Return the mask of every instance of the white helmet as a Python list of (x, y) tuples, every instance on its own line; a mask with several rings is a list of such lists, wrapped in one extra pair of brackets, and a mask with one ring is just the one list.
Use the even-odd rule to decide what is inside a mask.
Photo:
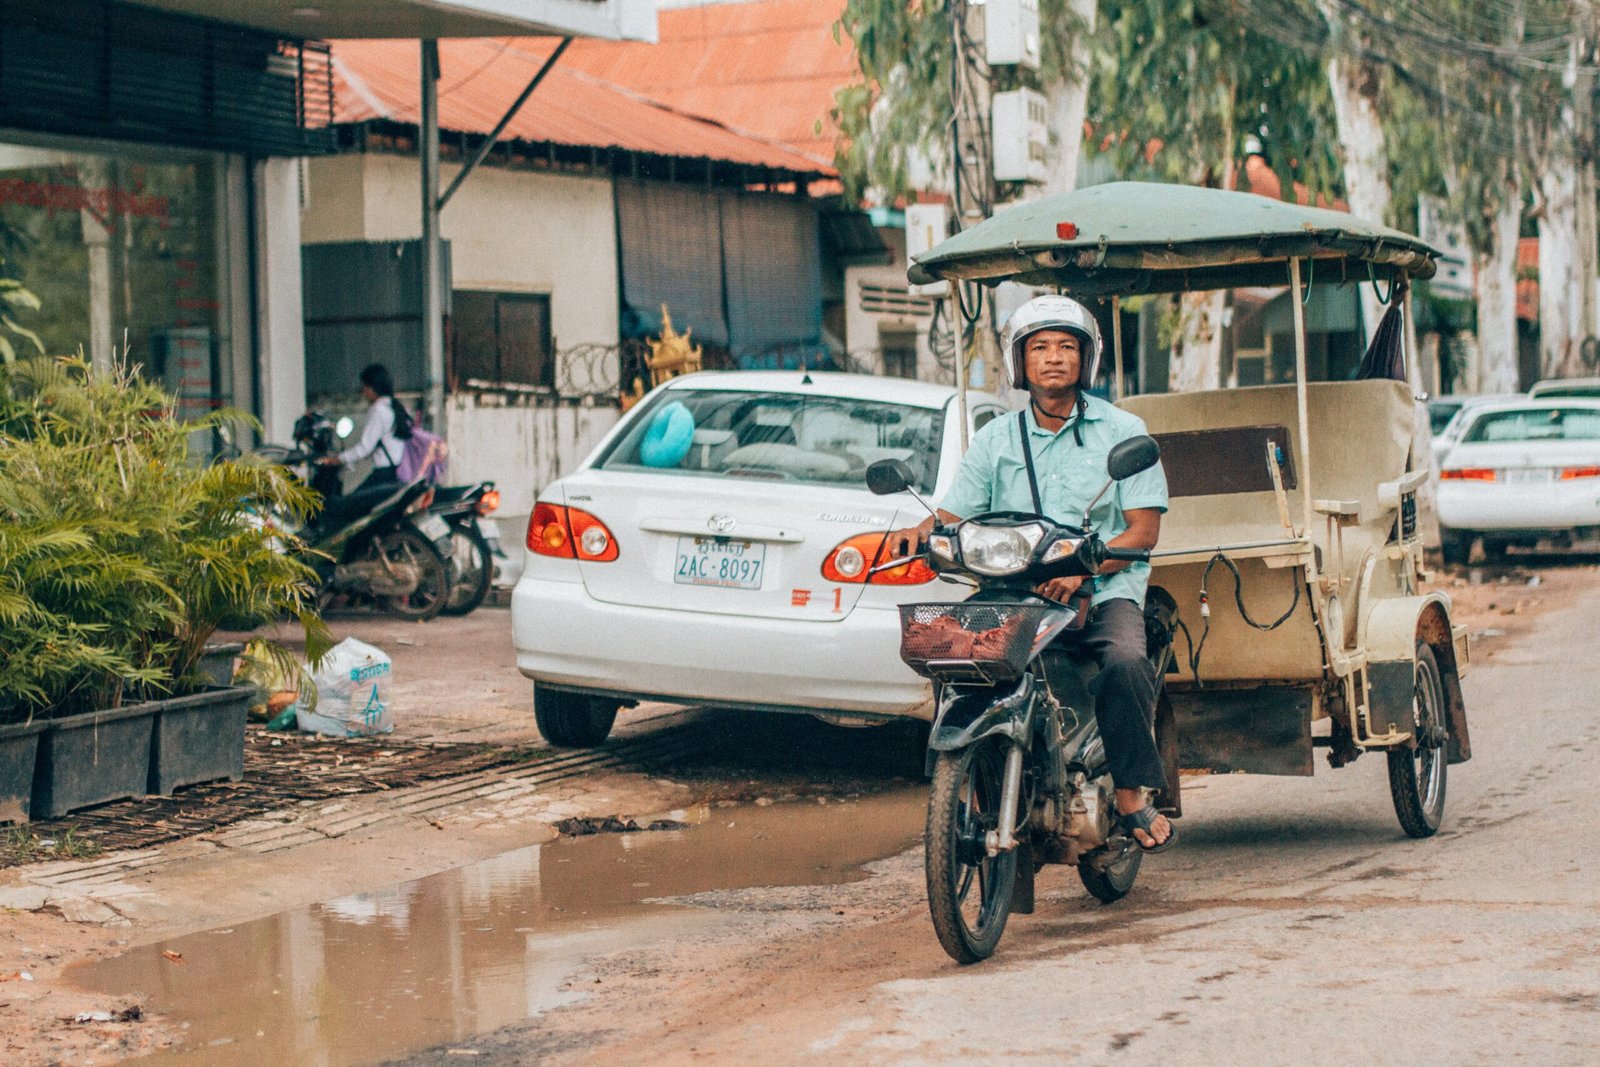
[(1013, 312), (1002, 330), (1001, 345), (1006, 355), (1005, 366), (1008, 382), (1013, 389), (1027, 389), (1025, 366), (1025, 343), (1028, 337), (1039, 331), (1049, 329), (1065, 331), (1078, 337), (1081, 349), (1079, 387), (1086, 390), (1092, 385), (1098, 372), (1102, 346), (1097, 322), (1091, 312), (1082, 304), (1068, 297), (1057, 295), (1043, 295), (1032, 299)]

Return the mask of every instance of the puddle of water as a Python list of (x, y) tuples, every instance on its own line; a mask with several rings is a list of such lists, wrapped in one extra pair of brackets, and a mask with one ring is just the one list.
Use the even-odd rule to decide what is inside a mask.
[[(120, 957), (74, 969), (71, 979), (92, 992), (143, 994), (146, 1008), (186, 1026), (179, 1048), (142, 1061), (154, 1064), (292, 1063), (306, 1067), (367, 1064), (515, 1024), (583, 995), (563, 987), (587, 960), (716, 923), (716, 912), (645, 902), (726, 888), (836, 884), (858, 879), (863, 864), (896, 854), (915, 843), (920, 833), (925, 791), (909, 789), (849, 802), (704, 809), (674, 815), (698, 823), (690, 829), (564, 839), (515, 851), (437, 875), (131, 950)], [(163, 952), (181, 953), (181, 965), (163, 956)]]

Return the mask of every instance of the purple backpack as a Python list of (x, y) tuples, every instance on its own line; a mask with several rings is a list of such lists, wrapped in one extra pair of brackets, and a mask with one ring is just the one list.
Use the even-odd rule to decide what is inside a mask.
[(420, 477), (434, 484), (439, 484), (446, 474), (447, 466), (448, 446), (442, 438), (419, 426), (413, 426), (410, 436), (404, 439), (404, 451), (396, 466), (396, 473), (400, 482), (408, 483)]

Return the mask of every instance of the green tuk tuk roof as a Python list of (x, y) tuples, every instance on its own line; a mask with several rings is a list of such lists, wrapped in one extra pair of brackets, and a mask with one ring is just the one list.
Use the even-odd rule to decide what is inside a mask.
[(1311, 259), (1301, 273), (1314, 282), (1389, 280), (1400, 274), (1422, 280), (1435, 274), (1437, 251), (1416, 237), (1333, 210), (1304, 206), (1249, 193), (1161, 183), (1114, 182), (1013, 206), (916, 257), (909, 271), (911, 281), (922, 284), (949, 279), (1055, 286), (1083, 296), (1129, 295), (1288, 284), (1288, 259)]

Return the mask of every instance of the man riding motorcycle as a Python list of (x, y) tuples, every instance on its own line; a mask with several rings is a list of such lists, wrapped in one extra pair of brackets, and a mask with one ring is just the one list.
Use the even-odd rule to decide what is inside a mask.
[[(1008, 383), (1029, 393), (1030, 406), (1016, 417), (995, 418), (978, 431), (936, 516), (889, 536), (888, 551), (898, 558), (922, 548), (936, 524), (950, 525), (980, 513), (998, 511), (1041, 513), (1064, 523), (1081, 524), (1104, 481), (1109, 450), (1120, 441), (1146, 433), (1141, 419), (1087, 393), (1098, 368), (1102, 347), (1097, 323), (1087, 308), (1068, 297), (1050, 295), (1034, 298), (1012, 314), (1001, 335)], [(1166, 780), (1152, 730), (1157, 681), (1147, 652), (1143, 609), (1150, 565), (1107, 560), (1096, 578), (1060, 577), (1041, 584), (1036, 593), (1060, 601), (1091, 594), (1093, 606), (1078, 645), (1093, 655), (1101, 669), (1095, 683), (1096, 715), (1113, 781), (1120, 822), (1146, 852), (1161, 851), (1176, 842), (1176, 828), (1149, 803), (1148, 791), (1163, 788)], [(1159, 465), (1119, 483), (1093, 507), (1093, 522), (1110, 547), (1148, 549), (1155, 547), (1168, 500), (1164, 474)]]

